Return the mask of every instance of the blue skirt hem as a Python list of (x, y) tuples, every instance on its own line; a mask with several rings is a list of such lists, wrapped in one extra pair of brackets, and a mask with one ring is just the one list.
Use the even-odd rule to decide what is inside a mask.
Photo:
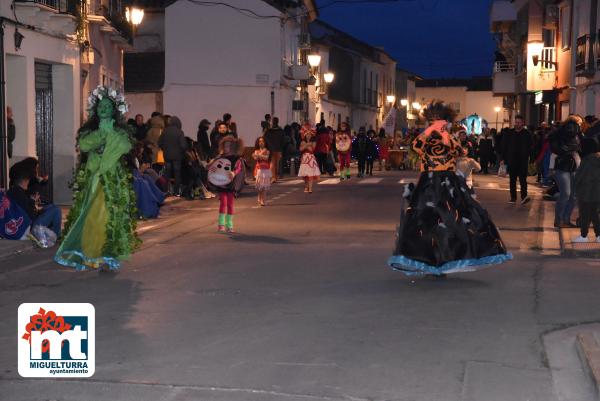
[(400, 255), (391, 256), (388, 260), (388, 264), (393, 270), (401, 272), (408, 276), (415, 276), (428, 274), (435, 275), (473, 271), (485, 268), (493, 265), (500, 264), (513, 259), (512, 253), (499, 254), (476, 259), (468, 259), (451, 261), (439, 266), (434, 266)]
[(120, 266), (120, 260), (111, 257), (107, 257), (95, 258), (96, 259), (89, 258), (82, 253), (77, 251), (70, 251), (62, 253), (66, 256), (75, 255), (87, 264), (80, 263), (70, 260), (66, 259), (62, 257), (57, 254), (54, 258), (55, 262), (61, 265), (68, 267), (72, 267), (79, 271), (84, 271), (90, 268), (96, 268), (92, 265), (97, 265), (99, 269), (103, 265), (107, 265), (111, 271), (115, 271), (119, 270)]

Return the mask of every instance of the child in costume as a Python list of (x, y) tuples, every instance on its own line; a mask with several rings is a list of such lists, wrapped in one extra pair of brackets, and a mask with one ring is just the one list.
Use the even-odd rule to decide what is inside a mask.
[(352, 139), (350, 130), (348, 125), (346, 122), (342, 122), (340, 131), (337, 132), (335, 137), (336, 145), (340, 167), (340, 180), (342, 181), (345, 179), (350, 179), (350, 163), (351, 155)]
[(78, 147), (81, 155), (74, 185), (74, 204), (69, 213), (63, 232), (62, 242), (54, 258), (57, 263), (80, 270), (95, 268), (119, 270), (121, 261), (129, 257), (140, 242), (135, 233), (136, 221), (136, 201), (131, 174), (128, 170), (125, 157), (132, 148), (132, 138), (123, 118), (128, 109), (124, 97), (113, 89), (100, 86), (93, 91), (88, 100), (89, 106), (89, 119), (78, 132)]
[(234, 233), (233, 217), (234, 213), (234, 202), (236, 189), (234, 180), (237, 175), (242, 174), (243, 164), (240, 154), (243, 148), (242, 141), (232, 136), (227, 136), (220, 141), (218, 154), (208, 167), (208, 180), (212, 190), (218, 192), (220, 202), (218, 224), (218, 232)]
[(267, 146), (265, 139), (262, 136), (257, 139), (255, 146), (255, 150), (252, 156), (254, 160), (256, 160), (255, 174), (256, 184), (256, 188), (258, 192), (258, 202), (261, 206), (265, 206), (267, 192), (270, 188), (272, 175), (270, 168), (271, 154)]
[(304, 130), (304, 136), (300, 144), (300, 150), (302, 154), (301, 160), (301, 164), (299, 169), (298, 176), (303, 178), (305, 182), (305, 186), (304, 193), (312, 193), (313, 184), (319, 177), (321, 172), (320, 172), (317, 161), (314, 155), (314, 151), (316, 146), (316, 141), (312, 130)]
[(473, 189), (473, 172), (474, 170), (478, 172), (481, 170), (481, 165), (477, 161), (470, 157), (465, 155), (457, 158), (456, 163), (456, 170), (457, 174), (462, 176), (465, 180), (466, 184), (472, 192)]
[(389, 266), (408, 275), (419, 275), (426, 274), (441, 276), (450, 273), (475, 270), (493, 264), (497, 264), (512, 259), (512, 255), (508, 253), (497, 229), (486, 211), (471, 195), (463, 180), (455, 174), (456, 160), (464, 150), (448, 131), (448, 123), (454, 119), (454, 112), (440, 102), (433, 102), (425, 111), (425, 115), (432, 124), (412, 142), (412, 147), (421, 160), (421, 174), (418, 182), (412, 193), (405, 194), (409, 201), (409, 206), (403, 213), (394, 254), (388, 261)]

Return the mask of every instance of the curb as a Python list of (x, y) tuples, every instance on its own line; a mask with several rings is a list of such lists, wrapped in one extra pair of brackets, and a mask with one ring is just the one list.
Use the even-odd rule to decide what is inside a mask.
[(600, 348), (592, 332), (581, 332), (576, 337), (576, 344), (577, 352), (584, 369), (591, 379), (594, 385), (596, 392), (596, 399), (600, 394)]
[[(594, 241), (586, 243), (574, 243), (570, 240), (580, 234), (580, 228), (561, 228), (559, 231), (560, 242), (561, 246), (561, 253), (563, 256), (592, 258), (600, 258), (600, 243)], [(593, 234), (593, 230), (590, 230), (590, 234)]]

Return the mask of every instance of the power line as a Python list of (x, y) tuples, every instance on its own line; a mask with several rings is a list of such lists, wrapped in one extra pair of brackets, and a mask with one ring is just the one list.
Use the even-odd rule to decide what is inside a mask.
[[(186, 0), (189, 2), (196, 5), (209, 7), (220, 6), (226, 7), (236, 11), (245, 16), (256, 19), (287, 19), (287, 17), (282, 17), (279, 15), (263, 15), (259, 14), (253, 10), (246, 8), (239, 7), (220, 1), (194, 0)], [(339, 4), (347, 4), (351, 5), (366, 4), (377, 4), (409, 2), (421, 1), (423, 0), (331, 0), (331, 1), (321, 6), (317, 6), (314, 10), (321, 10)], [(298, 16), (306, 16), (308, 13), (297, 15)], [(436, 0), (436, 6), (438, 1)]]

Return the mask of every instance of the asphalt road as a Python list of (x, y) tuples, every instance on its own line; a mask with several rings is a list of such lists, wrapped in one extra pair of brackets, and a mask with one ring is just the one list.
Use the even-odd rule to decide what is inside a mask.
[[(544, 227), (545, 215), (539, 189), (533, 188), (534, 201), (526, 206), (508, 205), (507, 181), (493, 177), (476, 176), (480, 201), (489, 210), (515, 259), (509, 263), (477, 272), (452, 275), (445, 280), (408, 278), (387, 268), (385, 261), (392, 252), (402, 189), (399, 179), (415, 179), (414, 173), (378, 172), (374, 180), (327, 181), (308, 195), (294, 181), (274, 186), (268, 207), (257, 207), (251, 190), (237, 202), (236, 235), (230, 236), (216, 233), (217, 201), (179, 202), (143, 236), (144, 246), (118, 274), (78, 273), (51, 263), (51, 251), (40, 251), (0, 261), (0, 400), (210, 400), (386, 400), (419, 401), (556, 400), (559, 392), (547, 362), (542, 335), (574, 324), (600, 322), (600, 261), (559, 257), (549, 247), (557, 235)], [(96, 374), (90, 379), (66, 380), (21, 379), (17, 372), (17, 306), (24, 302), (91, 302), (96, 308)]]

